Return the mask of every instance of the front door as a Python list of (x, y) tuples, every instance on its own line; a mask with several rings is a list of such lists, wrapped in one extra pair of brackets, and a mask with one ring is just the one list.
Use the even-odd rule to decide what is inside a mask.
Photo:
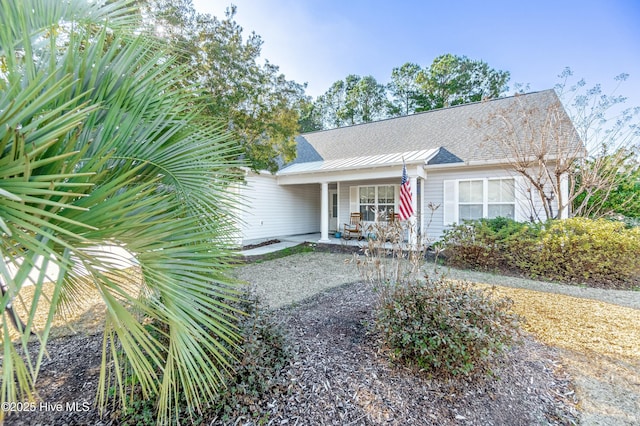
[(337, 231), (338, 205), (338, 197), (337, 190), (329, 190), (329, 232), (333, 232)]

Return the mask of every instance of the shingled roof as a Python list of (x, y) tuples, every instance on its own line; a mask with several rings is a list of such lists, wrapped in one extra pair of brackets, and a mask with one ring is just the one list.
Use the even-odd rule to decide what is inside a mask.
[[(298, 158), (291, 164), (311, 162), (326, 161), (413, 151), (438, 149), (443, 148), (441, 156), (443, 162), (461, 161), (467, 163), (495, 162), (506, 156), (503, 151), (486, 139), (487, 131), (474, 126), (471, 122), (486, 123), (491, 114), (503, 112), (513, 108), (515, 100), (527, 108), (534, 109), (543, 113), (551, 106), (561, 104), (554, 90), (537, 92), (451, 107), (363, 124), (303, 134), (298, 137)], [(565, 126), (573, 134), (567, 135), (578, 142), (573, 125)], [(563, 108), (559, 108), (565, 121), (570, 124), (570, 120)]]

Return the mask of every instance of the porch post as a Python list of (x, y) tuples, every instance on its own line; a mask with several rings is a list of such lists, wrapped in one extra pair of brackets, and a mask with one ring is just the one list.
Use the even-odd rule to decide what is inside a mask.
[(409, 223), (413, 230), (414, 231), (409, 233), (410, 240), (409, 242), (412, 247), (416, 245), (418, 241), (417, 236), (418, 232), (417, 221), (418, 220), (417, 216), (418, 212), (417, 205), (417, 177), (410, 177), (410, 181), (412, 197), (412, 205), (414, 214), (411, 217)]
[(329, 199), (328, 182), (322, 182), (321, 185), (321, 238), (318, 242), (321, 243), (326, 243), (330, 242), (328, 234), (329, 222)]

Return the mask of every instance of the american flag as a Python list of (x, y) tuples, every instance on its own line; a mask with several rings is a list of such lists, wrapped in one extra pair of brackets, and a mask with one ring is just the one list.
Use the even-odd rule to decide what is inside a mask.
[(411, 184), (407, 172), (406, 165), (403, 161), (403, 166), (401, 183), (400, 187), (399, 208), (399, 220), (408, 220), (413, 214), (412, 195), (411, 188)]

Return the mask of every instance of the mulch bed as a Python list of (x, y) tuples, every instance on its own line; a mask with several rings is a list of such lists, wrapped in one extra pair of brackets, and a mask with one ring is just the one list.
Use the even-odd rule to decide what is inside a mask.
[[(282, 308), (276, 312), (276, 317), (284, 327), (294, 348), (291, 364), (276, 381), (277, 386), (253, 404), (258, 404), (265, 424), (336, 425), (446, 425), (473, 424), (494, 425), (571, 424), (577, 422), (571, 382), (559, 364), (557, 351), (526, 336), (522, 344), (510, 350), (495, 369), (495, 377), (468, 381), (433, 379), (426, 374), (391, 365), (371, 329), (373, 294), (369, 287), (361, 284), (350, 284), (316, 296), (294, 307)], [(48, 346), (52, 359), (44, 364), (39, 379), (42, 400), (51, 403), (82, 402), (92, 399), (96, 391), (98, 371), (101, 335), (89, 336), (78, 335), (52, 339)], [(6, 424), (24, 425), (43, 424), (118, 424), (117, 420), (106, 417), (102, 421), (92, 407), (88, 411), (46, 410), (13, 414), (6, 419)], [(229, 424), (254, 424), (255, 419), (237, 418)], [(223, 424), (212, 415), (205, 418), (206, 424)]]
[(273, 424), (296, 424), (375, 425), (382, 424), (405, 425), (427, 425), (472, 424), (495, 425), (572, 424), (577, 422), (574, 394), (569, 377), (560, 366), (558, 352), (526, 336), (520, 345), (508, 351), (494, 371), (496, 377), (470, 380), (430, 378), (425, 372), (419, 372), (391, 364), (371, 328), (373, 294), (370, 288), (361, 284), (352, 284), (317, 296), (294, 308), (283, 308), (278, 312), (296, 347), (296, 357), (286, 375), (282, 390), (265, 398)]

